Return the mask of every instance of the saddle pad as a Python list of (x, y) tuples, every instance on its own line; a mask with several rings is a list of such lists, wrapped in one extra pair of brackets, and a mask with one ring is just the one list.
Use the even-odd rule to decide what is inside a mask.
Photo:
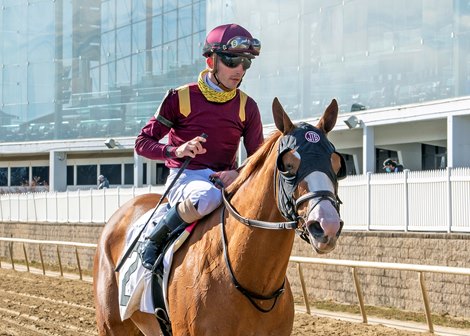
[(137, 252), (145, 237), (150, 233), (154, 226), (152, 222), (157, 221), (168, 211), (166, 204), (162, 204), (157, 210), (152, 218), (149, 219), (155, 209), (151, 209), (135, 222), (128, 230), (126, 237), (125, 246), (122, 253), (124, 253), (142, 229), (143, 226), (149, 221), (132, 252), (123, 264), (118, 276), (119, 302), (121, 321), (129, 318), (137, 310), (148, 312), (153, 314), (153, 306), (150, 289), (151, 272), (142, 266), (141, 260)]
[[(154, 226), (151, 222), (160, 220), (168, 210), (166, 203), (157, 210), (139, 239), (139, 241), (131, 254), (124, 264), (119, 273), (119, 282), (118, 286), (119, 290), (120, 315), (122, 320), (129, 318), (137, 310), (147, 313), (154, 314), (154, 308), (151, 289), (151, 282), (152, 276), (151, 271), (143, 267), (138, 252), (140, 244), (144, 241), (144, 237), (148, 235)], [(165, 304), (168, 312), (167, 294), (169, 274), (174, 253), (178, 250), (189, 236), (197, 222), (187, 226), (166, 251), (163, 261), (164, 265), (164, 274), (162, 286)], [(128, 247), (135, 238), (151, 215), (153, 209), (141, 217), (129, 230), (127, 235), (125, 247), (123, 251), (126, 251)]]

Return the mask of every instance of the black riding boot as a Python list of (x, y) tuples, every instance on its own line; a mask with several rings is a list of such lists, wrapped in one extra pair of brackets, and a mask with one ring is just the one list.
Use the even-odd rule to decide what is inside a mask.
[(171, 233), (183, 224), (188, 225), (188, 223), (184, 222), (178, 213), (176, 205), (170, 209), (156, 225), (139, 248), (139, 253), (144, 267), (151, 270), (155, 262), (163, 247)]

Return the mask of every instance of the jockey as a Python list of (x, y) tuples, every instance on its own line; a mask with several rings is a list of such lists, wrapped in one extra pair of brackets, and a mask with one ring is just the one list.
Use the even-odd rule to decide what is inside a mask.
[[(170, 172), (166, 182), (168, 188), (186, 159), (191, 158), (186, 170), (182, 173), (168, 194), (167, 198), (171, 207), (146, 238), (139, 251), (144, 267), (151, 269), (167, 238), (178, 227), (192, 223), (215, 210), (222, 202), (221, 191), (209, 180), (211, 176), (218, 177), (226, 187), (230, 185), (238, 175), (236, 163), (237, 150), (242, 137), (248, 156), (254, 153), (263, 141), (261, 117), (256, 102), (238, 88), (253, 59), (260, 54), (260, 41), (256, 39), (244, 28), (236, 24), (227, 24), (216, 27), (207, 35), (202, 55), (206, 57), (206, 69), (199, 74), (197, 83), (188, 84), (168, 91), (156, 113), (142, 129), (136, 140), (135, 149), (137, 154), (153, 160), (164, 160)], [(168, 134), (167, 144), (160, 142)], [(207, 139), (201, 136), (202, 133), (207, 133)]]

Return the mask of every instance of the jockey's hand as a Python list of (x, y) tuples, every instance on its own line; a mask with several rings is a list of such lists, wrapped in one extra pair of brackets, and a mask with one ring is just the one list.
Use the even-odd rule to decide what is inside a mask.
[(220, 179), (225, 187), (227, 187), (238, 177), (239, 173), (235, 170), (231, 170), (227, 171), (223, 171), (217, 172), (211, 175)]
[(176, 155), (179, 159), (180, 158), (187, 156), (193, 158), (197, 155), (206, 153), (207, 150), (201, 145), (207, 141), (204, 137), (200, 136), (198, 136), (183, 144), (176, 149)]

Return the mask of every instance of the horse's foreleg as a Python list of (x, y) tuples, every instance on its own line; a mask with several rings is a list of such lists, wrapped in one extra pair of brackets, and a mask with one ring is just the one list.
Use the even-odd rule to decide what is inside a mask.
[(156, 336), (161, 335), (159, 324), (154, 314), (144, 313), (140, 311), (137, 311), (132, 314), (131, 319), (138, 328), (142, 331), (145, 336)]

